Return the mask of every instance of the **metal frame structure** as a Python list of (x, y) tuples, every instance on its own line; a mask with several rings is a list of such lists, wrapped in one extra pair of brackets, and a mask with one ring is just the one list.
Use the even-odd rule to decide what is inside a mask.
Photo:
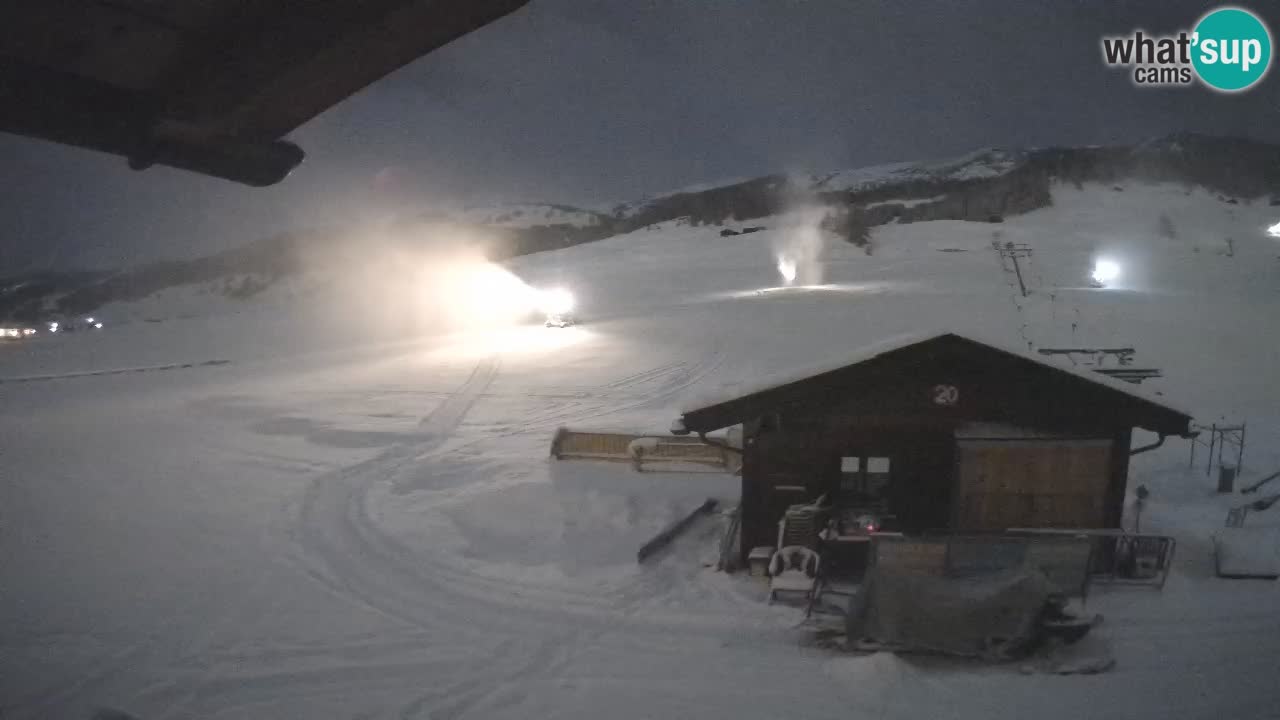
[[(1114, 348), (1041, 348), (1036, 351), (1040, 354), (1047, 356), (1066, 356), (1073, 366), (1086, 367), (1097, 373), (1133, 384), (1141, 384), (1144, 380), (1164, 377), (1160, 368), (1145, 368), (1132, 366), (1135, 349), (1131, 347), (1116, 347)], [(1115, 362), (1115, 366), (1105, 367), (1109, 359)]]
[[(1177, 540), (1171, 536), (1131, 533), (1116, 529), (1010, 528), (1009, 535), (1050, 536), (1088, 538), (1092, 544), (1088, 571), (1090, 583), (1153, 587), (1162, 590), (1172, 566)], [(1137, 568), (1138, 558), (1154, 559), (1154, 566), (1147, 571)]]
[[(1108, 358), (1114, 359), (1118, 366), (1131, 366), (1136, 349), (1132, 347), (1118, 347), (1086, 348), (1069, 347), (1067, 348), (1041, 348), (1037, 350), (1038, 354), (1049, 356), (1066, 356), (1071, 362), (1073, 366), (1080, 365), (1101, 367), (1105, 365)], [(1078, 356), (1084, 356), (1090, 358), (1093, 362), (1082, 362)]]
[[(1208, 449), (1205, 473), (1207, 478), (1211, 474), (1214, 466), (1214, 454), (1217, 453), (1217, 466), (1222, 467), (1223, 449), (1229, 445), (1236, 449), (1236, 460), (1235, 469), (1238, 477), (1243, 467), (1243, 455), (1245, 448), (1247, 422), (1242, 422), (1236, 425), (1220, 425), (1216, 423), (1209, 425), (1192, 424), (1192, 430), (1199, 431), (1199, 435), (1191, 438), (1188, 468), (1194, 468), (1197, 445), (1205, 445)], [(1208, 440), (1203, 439), (1206, 432), (1208, 433)]]

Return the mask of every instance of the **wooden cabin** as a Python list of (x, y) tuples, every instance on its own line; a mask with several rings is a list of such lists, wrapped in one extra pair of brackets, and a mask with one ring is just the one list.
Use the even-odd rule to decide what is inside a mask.
[(905, 533), (937, 529), (988, 531), (1019, 527), (1116, 528), (1121, 524), (1133, 428), (1142, 428), (1161, 436), (1189, 436), (1191, 417), (1129, 384), (1085, 371), (1049, 364), (1045, 359), (947, 332), (899, 339), (874, 347), (850, 364), (773, 384), (757, 391), (685, 412), (672, 430), (700, 435), (742, 423), (741, 551), (744, 560), (752, 547), (775, 545), (780, 518), (788, 507), (825, 497), (835, 506), (875, 505)]

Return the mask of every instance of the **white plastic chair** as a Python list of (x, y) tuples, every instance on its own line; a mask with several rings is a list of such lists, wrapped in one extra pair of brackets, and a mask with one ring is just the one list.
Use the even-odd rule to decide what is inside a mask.
[(820, 559), (814, 550), (801, 546), (786, 546), (774, 553), (769, 563), (770, 587), (768, 601), (771, 604), (779, 593), (802, 593), (806, 600), (811, 600), (817, 583)]

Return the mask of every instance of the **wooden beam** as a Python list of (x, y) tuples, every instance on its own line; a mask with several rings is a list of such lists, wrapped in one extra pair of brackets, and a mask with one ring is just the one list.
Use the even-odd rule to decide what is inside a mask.
[(637, 563), (644, 563), (647, 559), (667, 546), (680, 534), (689, 528), (699, 516), (712, 512), (717, 506), (717, 500), (709, 498), (686, 516), (666, 528), (653, 538), (644, 544), (637, 553)]

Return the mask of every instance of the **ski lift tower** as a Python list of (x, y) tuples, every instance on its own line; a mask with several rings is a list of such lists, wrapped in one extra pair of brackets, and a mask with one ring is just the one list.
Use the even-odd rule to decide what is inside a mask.
[(1032, 249), (1027, 243), (1015, 243), (1011, 241), (1001, 244), (998, 240), (992, 242), (993, 249), (995, 249), (1000, 259), (1002, 268), (1007, 274), (1010, 270), (1009, 266), (1011, 262), (1013, 274), (1015, 274), (1022, 298), (1026, 297), (1028, 292), (1019, 262), (1020, 258), (1029, 258), (1034, 254)]

